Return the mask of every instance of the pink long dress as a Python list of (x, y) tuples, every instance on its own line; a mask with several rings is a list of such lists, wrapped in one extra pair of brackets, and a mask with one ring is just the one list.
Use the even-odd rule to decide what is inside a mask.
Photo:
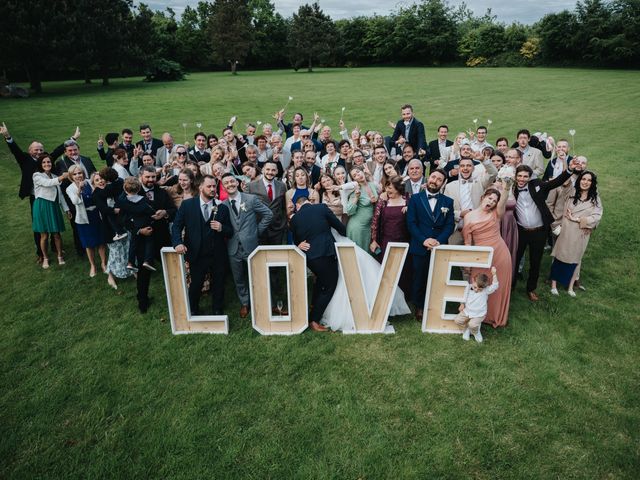
[(510, 196), (507, 202), (505, 211), (501, 220), (501, 235), (510, 252), (513, 266), (512, 275), (515, 274), (517, 251), (519, 237), (517, 225), (515, 218), (515, 214), (516, 200), (510, 192)]
[[(506, 326), (508, 319), (510, 300), (512, 273), (513, 268), (510, 252), (500, 234), (500, 221), (495, 210), (489, 214), (488, 219), (471, 223), (465, 221), (463, 232), (466, 244), (477, 246), (491, 246), (494, 250), (492, 264), (496, 269), (499, 286), (498, 290), (489, 296), (487, 313), (484, 323), (488, 323), (495, 328)], [(474, 268), (471, 276), (481, 273), (486, 273), (491, 278), (490, 269)], [(470, 236), (471, 242), (467, 243)]]

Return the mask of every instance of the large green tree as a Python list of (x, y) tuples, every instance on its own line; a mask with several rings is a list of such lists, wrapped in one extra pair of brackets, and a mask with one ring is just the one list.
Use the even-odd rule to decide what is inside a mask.
[(253, 38), (253, 26), (251, 22), (251, 14), (247, 0), (216, 0), (214, 4), (214, 11), (209, 24), (209, 39), (214, 59), (223, 64), (229, 63), (233, 75), (237, 74), (237, 65), (244, 61), (250, 50)]
[(311, 5), (305, 4), (299, 7), (298, 11), (293, 13), (289, 35), (289, 47), (290, 61), (296, 70), (302, 65), (306, 64), (309, 72), (313, 72), (313, 65), (320, 61), (327, 61), (332, 56), (337, 34), (335, 26), (331, 18), (322, 11), (317, 2)]

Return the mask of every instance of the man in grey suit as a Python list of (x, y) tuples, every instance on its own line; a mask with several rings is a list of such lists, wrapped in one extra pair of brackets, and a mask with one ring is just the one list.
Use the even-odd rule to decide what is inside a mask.
[(255, 195), (270, 209), (273, 214), (273, 218), (268, 227), (260, 237), (259, 240), (260, 245), (281, 245), (285, 243), (287, 227), (287, 221), (285, 200), (286, 188), (283, 182), (276, 178), (278, 171), (277, 164), (269, 159), (264, 165), (262, 169), (262, 178), (248, 184), (246, 189), (247, 193)]
[(158, 149), (157, 152), (155, 162), (156, 166), (161, 167), (165, 165), (170, 157), (175, 151), (176, 147), (174, 143), (174, 140), (171, 134), (166, 131), (162, 136), (162, 140), (163, 146)]
[(223, 202), (229, 209), (234, 232), (227, 244), (230, 266), (236, 286), (236, 291), (241, 304), (240, 315), (244, 319), (249, 314), (249, 298), (247, 258), (258, 245), (260, 236), (266, 231), (273, 217), (272, 211), (255, 195), (239, 192), (238, 187), (239, 183), (233, 174), (227, 173), (222, 176), (222, 184), (228, 194), (228, 199)]
[(408, 195), (410, 197), (415, 194), (419, 193), (426, 188), (426, 180), (424, 177), (424, 170), (422, 162), (418, 159), (413, 158), (408, 164), (407, 171), (409, 178), (405, 182), (405, 191)]

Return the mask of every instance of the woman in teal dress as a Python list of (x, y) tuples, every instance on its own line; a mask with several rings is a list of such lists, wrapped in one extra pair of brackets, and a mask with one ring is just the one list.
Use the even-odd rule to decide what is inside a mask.
[(69, 176), (66, 172), (61, 176), (53, 176), (52, 171), (53, 163), (48, 153), (44, 152), (38, 158), (36, 171), (33, 175), (34, 193), (35, 200), (33, 206), (33, 221), (32, 226), (34, 232), (40, 233), (40, 245), (43, 255), (42, 268), (49, 269), (48, 251), (47, 247), (49, 234), (53, 235), (54, 242), (58, 257), (58, 262), (61, 266), (65, 263), (62, 251), (62, 243), (60, 233), (64, 231), (64, 220), (61, 212), (61, 208), (68, 214), (69, 210), (60, 188), (60, 184)]
[(346, 213), (349, 217), (347, 228), (347, 237), (352, 240), (365, 251), (369, 251), (369, 246), (371, 242), (371, 224), (375, 205), (378, 199), (378, 194), (375, 183), (367, 181), (364, 171), (361, 167), (353, 167), (350, 172), (351, 177), (356, 183), (354, 190), (349, 196), (346, 207)]

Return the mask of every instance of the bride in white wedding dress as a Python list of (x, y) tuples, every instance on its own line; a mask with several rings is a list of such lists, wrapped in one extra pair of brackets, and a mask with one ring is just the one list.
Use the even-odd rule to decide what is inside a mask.
[[(341, 270), (339, 276), (337, 287), (333, 296), (322, 317), (322, 323), (334, 331), (354, 332), (355, 325), (345, 282)], [(369, 308), (374, 303), (381, 266), (374, 258), (358, 246), (351, 239), (341, 236), (332, 228), (333, 235), (337, 243), (348, 243), (354, 245)], [(394, 296), (389, 316), (393, 316), (409, 314), (410, 310), (405, 300), (403, 291), (397, 286)]]

